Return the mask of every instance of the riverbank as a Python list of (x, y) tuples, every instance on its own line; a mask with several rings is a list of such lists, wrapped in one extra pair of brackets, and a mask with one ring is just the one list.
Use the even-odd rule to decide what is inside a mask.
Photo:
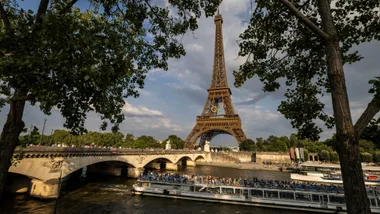
[(278, 166), (270, 165), (264, 165), (256, 163), (229, 163), (211, 162), (198, 162), (195, 164), (202, 166), (211, 166), (222, 167), (238, 169), (249, 170), (254, 170), (273, 171), (279, 171)]

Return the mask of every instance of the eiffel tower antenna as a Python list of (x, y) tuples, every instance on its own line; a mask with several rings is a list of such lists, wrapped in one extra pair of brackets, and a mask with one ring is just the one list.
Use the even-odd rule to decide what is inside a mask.
[[(235, 113), (231, 98), (231, 91), (228, 85), (225, 62), (222, 29), (223, 17), (219, 14), (219, 8), (214, 20), (216, 28), (215, 35), (214, 60), (212, 78), (210, 87), (208, 90), (208, 96), (203, 110), (201, 116), (197, 116), (196, 124), (188, 136), (185, 141), (185, 147), (192, 150), (196, 145), (196, 141), (200, 138), (199, 145), (203, 146), (206, 140), (209, 141), (214, 137), (220, 134), (228, 134), (233, 136), (239, 144), (246, 139), (246, 135), (243, 133), (240, 117)], [(221, 115), (217, 113), (222, 112)]]

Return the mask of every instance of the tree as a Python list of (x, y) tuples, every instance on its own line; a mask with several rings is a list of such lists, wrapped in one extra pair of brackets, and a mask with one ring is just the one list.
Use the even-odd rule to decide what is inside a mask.
[(321, 150), (319, 153), (319, 159), (323, 161), (330, 161), (330, 153), (326, 150)]
[(185, 142), (179, 137), (175, 135), (169, 135), (167, 139), (163, 141), (163, 147), (165, 146), (167, 141), (170, 140), (171, 148), (174, 149), (183, 149), (184, 147)]
[(244, 140), (241, 144), (240, 142), (239, 149), (242, 151), (256, 151), (257, 149), (257, 147), (255, 143), (252, 139), (248, 139)]
[[(256, 6), (248, 27), (244, 33), (240, 35), (241, 39), (239, 56), (247, 57), (246, 62), (234, 73), (236, 86), (241, 86), (247, 79), (257, 76), (264, 84), (264, 91), (274, 91), (280, 87), (280, 80), (285, 79), (285, 84), (288, 88), (285, 94), (286, 100), (281, 102), (279, 110), (286, 118), (290, 120), (293, 127), (298, 129), (298, 136), (316, 141), (323, 129), (316, 124), (316, 119), (322, 120), (329, 129), (335, 126), (336, 130), (337, 151), (339, 155), (348, 213), (352, 214), (371, 213), (370, 206), (363, 179), (359, 151), (359, 138), (369, 122), (380, 110), (380, 76), (368, 82), (373, 85), (369, 92), (375, 95), (355, 125), (352, 121), (344, 74), (344, 64), (358, 62), (361, 58), (359, 53), (351, 48), (356, 44), (380, 39), (380, 14), (374, 11), (380, 6), (380, 1), (354, 1), (336, 0), (332, 6), (330, 0), (319, 0), (315, 1), (301, 0), (294, 1), (284, 0), (256, 0)], [(319, 98), (326, 94), (331, 94), (334, 118), (323, 111), (324, 105)]]
[(367, 140), (372, 142), (375, 143), (377, 149), (380, 149), (380, 128), (379, 124), (380, 122), (380, 118), (376, 119), (373, 119), (365, 129), (363, 132), (362, 136), (361, 134), (361, 139)]
[(264, 151), (264, 142), (263, 138), (259, 137), (261, 138), (256, 138), (256, 141), (257, 151)]
[(338, 162), (339, 160), (339, 156), (337, 152), (333, 151), (334, 152), (330, 152), (330, 161), (333, 162)]
[(373, 161), (377, 163), (380, 162), (380, 150), (376, 150), (373, 154)]
[(360, 153), (360, 154), (362, 162), (366, 162), (368, 163), (373, 161), (373, 157), (371, 153), (365, 152), (364, 152)]
[(302, 161), (306, 162), (309, 161), (309, 154), (308, 150), (304, 149), (303, 152), (304, 150), (304, 160)]
[(55, 1), (41, 0), (37, 12), (20, 8), (16, 0), (5, 0), (0, 2), (0, 94), (7, 97), (0, 100), (0, 108), (8, 103), (10, 108), (0, 139), (0, 196), (13, 152), (19, 140), (19, 136), (24, 127), (22, 119), (26, 101), (38, 106), (46, 114), (50, 114), (52, 107), (58, 108), (66, 121), (64, 126), (76, 134), (85, 132), (84, 124), (87, 112), (96, 111), (104, 122), (101, 129), (105, 130), (108, 122), (113, 124), (113, 132), (124, 119), (122, 109), (125, 97), (138, 97), (137, 87), (143, 88), (146, 71), (153, 69), (167, 69), (167, 58), (178, 58), (185, 54), (184, 48), (176, 38), (188, 30), (196, 30), (198, 20), (204, 9), (206, 16), (213, 16), (221, 0), (169, 1), (175, 9), (173, 14), (165, 5), (160, 6), (149, 0), (131, 1), (115, 0), (111, 1), (97, 0), (89, 0), (91, 6), (85, 11), (75, 7), (76, 0)]
[(375, 144), (373, 142), (366, 140), (359, 140), (360, 151), (362, 152), (366, 152), (373, 153), (375, 149)]
[(269, 136), (267, 140), (267, 142), (265, 146), (265, 151), (272, 152), (287, 152), (289, 148), (287, 146), (288, 138), (286, 137), (279, 137), (281, 138), (274, 136)]

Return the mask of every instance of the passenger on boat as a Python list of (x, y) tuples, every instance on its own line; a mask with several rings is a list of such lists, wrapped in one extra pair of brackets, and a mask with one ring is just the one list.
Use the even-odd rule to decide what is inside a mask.
[[(156, 181), (169, 183), (190, 184), (205, 184), (215, 186), (234, 186), (251, 187), (273, 189), (289, 190), (308, 191), (321, 192), (340, 193), (344, 193), (343, 187), (342, 185), (328, 184), (321, 184), (309, 182), (282, 181), (276, 180), (264, 180), (255, 178), (254, 180), (250, 181), (246, 178), (243, 180), (242, 178), (220, 177), (216, 177), (208, 175), (204, 176), (196, 175), (192, 175), (173, 173), (146, 172), (143, 172), (138, 179), (141, 180)], [(377, 194), (378, 191), (376, 187), (366, 187), (369, 194)]]

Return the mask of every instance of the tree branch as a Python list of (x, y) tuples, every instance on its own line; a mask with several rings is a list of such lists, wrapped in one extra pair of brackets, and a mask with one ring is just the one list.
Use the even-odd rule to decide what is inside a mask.
[(14, 101), (29, 101), (35, 99), (35, 96), (31, 94), (29, 94), (25, 96), (14, 96), (9, 100)]
[(11, 24), (9, 20), (6, 12), (1, 2), (0, 3), (0, 16), (3, 21), (6, 31), (9, 33), (11, 32)]
[(61, 11), (61, 14), (63, 14), (67, 12), (73, 7), (76, 2), (78, 2), (78, 0), (72, 0), (71, 2), (67, 4), (65, 8)]
[(0, 50), (0, 55), (7, 57), (14, 55), (11, 53), (6, 53)]
[(42, 23), (42, 16), (46, 14), (47, 8), (48, 8), (49, 0), (41, 0), (39, 6), (36, 17), (36, 24), (38, 24)]
[(299, 20), (311, 30), (324, 40), (328, 40), (330, 36), (317, 26), (310, 20), (299, 11), (292, 3), (287, 0), (277, 0), (281, 3), (287, 7)]
[(362, 114), (356, 123), (355, 123), (354, 127), (356, 130), (359, 138), (367, 126), (368, 124), (372, 119), (380, 110), (380, 95), (376, 94), (372, 100), (368, 105), (366, 109)]

